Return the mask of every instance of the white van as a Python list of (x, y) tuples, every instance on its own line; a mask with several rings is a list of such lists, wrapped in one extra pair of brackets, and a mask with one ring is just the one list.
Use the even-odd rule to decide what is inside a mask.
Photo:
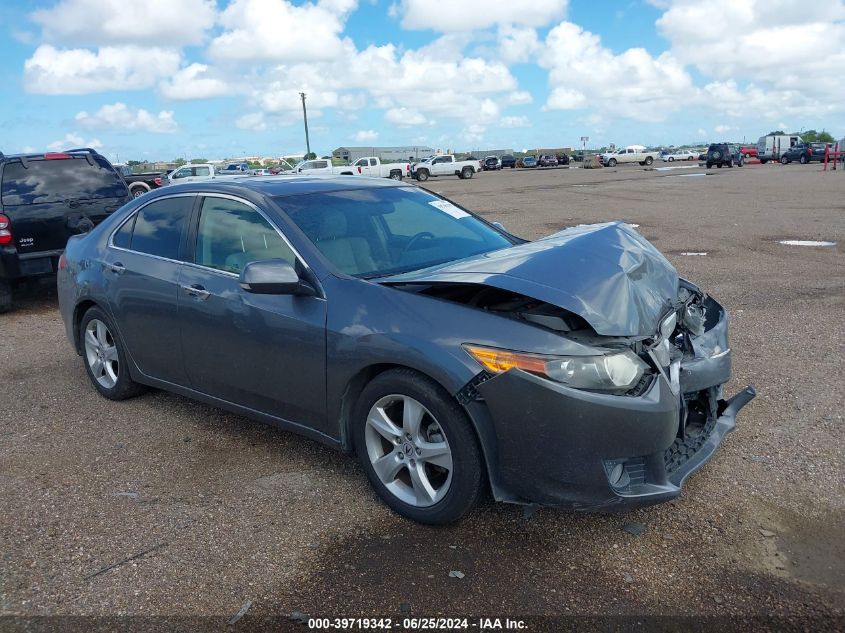
[(767, 135), (759, 138), (757, 144), (758, 157), (761, 163), (765, 164), (770, 160), (777, 161), (783, 153), (796, 144), (802, 142), (802, 138), (797, 135)]

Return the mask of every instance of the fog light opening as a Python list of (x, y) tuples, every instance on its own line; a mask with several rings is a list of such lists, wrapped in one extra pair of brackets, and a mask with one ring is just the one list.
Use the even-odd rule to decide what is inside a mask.
[(620, 481), (624, 472), (624, 467), (622, 463), (616, 463), (612, 468), (609, 476), (609, 480), (612, 485), (616, 486)]
[(626, 468), (626, 460), (608, 460), (604, 462), (604, 466), (609, 483), (612, 488), (619, 489), (625, 489), (631, 482), (631, 477)]

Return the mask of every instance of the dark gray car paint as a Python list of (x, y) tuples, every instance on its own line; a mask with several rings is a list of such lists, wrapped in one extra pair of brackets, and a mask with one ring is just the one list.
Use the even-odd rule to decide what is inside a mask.
[[(413, 368), (431, 377), (453, 396), (479, 377), (481, 368), (459, 346), (466, 342), (547, 354), (591, 353), (591, 348), (539, 326), (392, 287), (398, 282), (443, 280), (487, 283), (555, 303), (584, 316), (595, 328), (618, 336), (651, 335), (677, 292), (677, 275), (669, 263), (644, 239), (621, 223), (578, 228), (528, 245), (518, 245), (497, 254), (376, 282), (352, 278), (336, 271), (276, 205), (280, 189), (256, 181), (249, 187), (235, 181), (224, 184), (192, 183), (149, 194), (125, 206), (86, 237), (69, 241), (67, 269), (59, 273), (59, 302), (69, 338), (76, 343), (79, 308), (94, 302), (109, 311), (127, 348), (131, 375), (137, 380), (299, 432), (342, 449), (351, 449), (347, 425), (357, 382), (377, 368), (396, 365)], [(647, 393), (635, 398), (576, 391), (516, 370), (493, 378), (478, 388), (484, 398), (462, 402), (479, 435), (495, 498), (509, 501), (562, 503), (593, 509), (626, 501), (610, 489), (599, 457), (626, 456), (639, 449), (657, 455), (670, 444), (678, 425), (678, 402), (660, 375)], [(163, 347), (160, 326), (134, 332), (110, 301), (117, 288), (107, 264), (113, 255), (105, 242), (120, 221), (142, 204), (167, 194), (188, 192), (232, 194), (263, 209), (307, 263), (320, 297), (251, 295), (240, 288), (232, 275), (216, 284), (207, 271), (188, 264), (173, 263), (178, 270), (159, 274), (169, 283), (145, 288), (144, 301), (168, 311), (175, 302), (185, 308), (181, 328), (169, 328), (180, 342)], [(730, 354), (715, 362), (703, 357), (681, 368), (684, 387), (722, 384), (730, 373)], [(169, 286), (175, 275), (179, 286), (200, 283), (219, 299), (205, 307), (196, 306)], [(554, 470), (531, 490), (527, 468), (544, 460), (553, 462)], [(319, 187), (401, 186), (364, 179), (317, 181)], [(722, 340), (717, 332), (699, 346), (702, 354)], [(144, 347), (154, 340), (158, 365), (151, 364)], [(302, 177), (293, 181), (301, 189), (314, 181)], [(662, 490), (661, 495), (640, 495), (658, 501), (671, 491)], [(598, 268), (608, 276), (606, 283), (595, 276)], [(585, 292), (582, 298), (569, 289), (571, 284)], [(601, 296), (618, 292), (615, 303)], [(153, 308), (143, 305), (140, 314), (150, 314)], [(597, 257), (595, 248), (609, 252)], [(605, 304), (609, 315), (598, 313)]]

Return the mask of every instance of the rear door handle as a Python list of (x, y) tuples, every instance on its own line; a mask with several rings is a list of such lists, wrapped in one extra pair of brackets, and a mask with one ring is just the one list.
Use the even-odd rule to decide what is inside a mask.
[(118, 275), (122, 274), (126, 270), (123, 264), (119, 262), (113, 263), (106, 263), (105, 266), (108, 270)]
[(183, 285), (181, 286), (185, 293), (194, 298), (201, 300), (206, 300), (210, 296), (210, 292), (208, 291), (202, 286), (198, 284), (191, 285)]

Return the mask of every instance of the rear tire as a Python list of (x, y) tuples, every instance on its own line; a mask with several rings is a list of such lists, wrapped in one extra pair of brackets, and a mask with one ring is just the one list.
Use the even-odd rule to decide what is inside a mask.
[(90, 380), (99, 393), (110, 400), (122, 400), (134, 397), (146, 391), (146, 387), (136, 382), (130, 377), (124, 347), (110, 318), (99, 307), (92, 307), (85, 313), (80, 324), (79, 337), (83, 360)]
[(711, 169), (712, 167), (712, 163), (708, 162), (707, 164), (706, 162), (706, 167), (707, 169)]
[(461, 174), (461, 178), (466, 179), (471, 179), (473, 176), (473, 172), (472, 168), (468, 167), (466, 167), (462, 169)]
[[(371, 485), (388, 506), (400, 515), (421, 523), (445, 524), (457, 521), (475, 507), (482, 496), (485, 486), (484, 466), (480, 447), (472, 425), (457, 402), (436, 383), (425, 376), (408, 369), (395, 369), (380, 374), (364, 388), (353, 410), (353, 438), (356, 451)], [(443, 451), (431, 461), (420, 456), (419, 447), (432, 453), (433, 447), (442, 447)], [(367, 420), (374, 420), (379, 424), (373, 425)], [(377, 473), (375, 464), (381, 464)]]
[(418, 170), (416, 175), (416, 179), (421, 182), (428, 180), (429, 176), (428, 172), (424, 170)]
[(649, 156), (645, 159), (645, 161), (644, 162), (646, 166), (650, 166), (652, 165), (654, 161), (653, 157)]
[(808, 162), (807, 156), (802, 154), (799, 160), (800, 164), (807, 164)]
[(401, 181), (402, 179), (402, 173), (398, 171), (391, 172), (390, 179), (397, 181)]
[(12, 291), (10, 282), (4, 280), (0, 280), (0, 314), (8, 312), (12, 309)]
[(780, 163), (784, 165), (788, 164), (790, 161), (786, 156), (782, 156), (780, 159)]
[(760, 159), (760, 163), (763, 164), (767, 164), (768, 160), (769, 159)]

